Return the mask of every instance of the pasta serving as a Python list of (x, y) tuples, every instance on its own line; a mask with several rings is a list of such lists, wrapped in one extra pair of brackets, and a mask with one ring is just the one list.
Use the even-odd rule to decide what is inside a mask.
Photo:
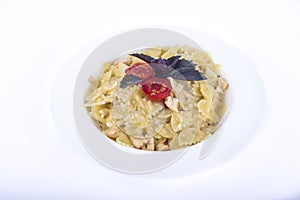
[(171, 47), (160, 47), (144, 49), (140, 52), (123, 56), (112, 63), (104, 63), (104, 70), (97, 80), (91, 77), (89, 80), (90, 86), (85, 97), (85, 105), (89, 114), (97, 123), (102, 131), (106, 136), (120, 144), (139, 149), (154, 151), (160, 151), (173, 150), (193, 145), (202, 141), (212, 134), (219, 128), (221, 119), (227, 109), (224, 98), (229, 84), (220, 74), (220, 65), (214, 63), (212, 59), (207, 52), (193, 48), (187, 45), (182, 46), (176, 45)]

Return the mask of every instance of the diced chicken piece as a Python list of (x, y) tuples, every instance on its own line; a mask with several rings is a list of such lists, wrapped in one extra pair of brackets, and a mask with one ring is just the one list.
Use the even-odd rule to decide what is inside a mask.
[(153, 137), (149, 138), (145, 138), (145, 139), (140, 138), (130, 137), (130, 140), (134, 147), (145, 150), (149, 150), (153, 151), (154, 149), (154, 141)]
[(147, 143), (144, 149), (145, 150), (155, 151), (154, 150), (155, 146), (154, 145), (154, 138), (152, 137), (150, 138), (149, 138)]
[(117, 127), (113, 126), (115, 127), (112, 127), (104, 131), (103, 131), (105, 135), (111, 138), (116, 138), (120, 135), (120, 131)]
[(134, 146), (134, 147), (138, 148), (142, 148), (147, 142), (147, 139), (143, 139), (137, 138), (130, 136), (130, 138), (129, 138), (131, 142)]
[(174, 98), (170, 96), (168, 96), (165, 101), (165, 105), (170, 109), (173, 111), (178, 112), (178, 110), (179, 100), (176, 98)]
[(96, 81), (94, 77), (92, 76), (90, 76), (88, 80), (89, 83), (91, 84), (95, 84)]
[(165, 151), (170, 150), (170, 148), (168, 144), (160, 143), (156, 145), (156, 150), (159, 151)]
[(221, 94), (225, 94), (225, 93), (229, 86), (228, 82), (224, 79), (223, 78), (219, 78), (217, 82), (216, 89), (217, 92)]
[(228, 89), (229, 85), (227, 81), (221, 78), (220, 80), (219, 78), (220, 82), (220, 86), (224, 92), (225, 91)]

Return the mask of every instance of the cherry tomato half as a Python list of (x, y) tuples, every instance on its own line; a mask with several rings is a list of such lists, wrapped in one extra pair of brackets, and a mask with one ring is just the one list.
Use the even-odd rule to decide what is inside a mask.
[(143, 62), (139, 62), (134, 64), (125, 70), (125, 72), (128, 76), (130, 74), (138, 77), (144, 80), (150, 78), (154, 76), (154, 69), (148, 64)]
[(163, 100), (170, 95), (171, 91), (171, 85), (169, 81), (169, 80), (166, 79), (153, 77), (153, 78), (148, 79), (143, 82), (142, 83), (142, 89), (145, 94), (148, 98), (149, 99), (153, 101), (159, 101)]

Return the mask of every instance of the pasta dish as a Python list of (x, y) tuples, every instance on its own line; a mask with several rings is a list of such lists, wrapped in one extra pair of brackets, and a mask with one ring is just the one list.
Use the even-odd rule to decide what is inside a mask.
[(221, 76), (220, 65), (215, 63), (207, 52), (193, 48), (187, 45), (182, 46), (177, 45), (173, 46), (169, 46), (149, 48), (127, 55), (121, 57), (112, 62), (108, 62), (104, 63), (104, 69), (101, 75), (96, 79), (92, 77), (89, 78), (90, 86), (85, 95), (85, 106), (90, 116), (98, 125), (101, 132), (111, 139), (120, 144), (138, 149), (153, 151), (162, 151), (173, 150), (194, 145), (204, 140), (216, 131), (219, 127), (222, 118), (227, 109), (225, 102), (225, 94), (229, 86), (228, 82)]

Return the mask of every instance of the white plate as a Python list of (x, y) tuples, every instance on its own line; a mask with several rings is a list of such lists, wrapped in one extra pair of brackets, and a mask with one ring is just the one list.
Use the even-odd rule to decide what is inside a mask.
[[(201, 32), (185, 31), (185, 35), (174, 31), (157, 28), (139, 29), (122, 33), (107, 40), (99, 45), (99, 43), (92, 45), (95, 49), (88, 57), (82, 66), (82, 61), (75, 64), (74, 61), (79, 59), (73, 59), (73, 68), (67, 65), (56, 81), (53, 88), (52, 103), (52, 113), (58, 127), (62, 131), (72, 131), (69, 122), (64, 124), (69, 118), (71, 99), (68, 92), (68, 98), (62, 98), (63, 93), (61, 88), (70, 88), (71, 82), (74, 88), (73, 105), (75, 124), (82, 143), (90, 154), (98, 161), (105, 165), (122, 172), (139, 173), (153, 172), (168, 166), (165, 170), (156, 173), (160, 177), (186, 175), (191, 174), (220, 165), (225, 161), (237, 154), (251, 139), (260, 120), (263, 113), (264, 97), (264, 92), (262, 83), (254, 67), (235, 49), (221, 40)], [(227, 119), (222, 128), (222, 136), (211, 154), (203, 159), (199, 159), (199, 154), (204, 145), (201, 143), (185, 150), (180, 150), (165, 152), (142, 153), (138, 150), (128, 149), (112, 143), (96, 128), (87, 113), (83, 105), (84, 93), (88, 86), (88, 78), (92, 75), (96, 77), (101, 73), (101, 62), (114, 59), (125, 52), (137, 48), (150, 47), (158, 45), (164, 45), (187, 44), (198, 48), (203, 47), (203, 49), (210, 52), (215, 62), (221, 64), (224, 77), (228, 80), (230, 85), (227, 102), (230, 108), (230, 112)], [(216, 134), (204, 142), (208, 145), (207, 146), (212, 147), (220, 134)], [(74, 69), (74, 63), (77, 70), (81, 67), (75, 84)], [(64, 137), (69, 141), (71, 135)], [(65, 81), (69, 76), (70, 82)], [(168, 176), (164, 171), (169, 170)], [(63, 112), (66, 116), (61, 116)], [(68, 71), (73, 70), (72, 73)]]

